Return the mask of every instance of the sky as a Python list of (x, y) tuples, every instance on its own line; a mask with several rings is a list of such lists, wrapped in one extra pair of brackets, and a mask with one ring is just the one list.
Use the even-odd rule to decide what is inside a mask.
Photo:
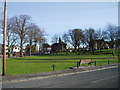
[(9, 2), (8, 5), (8, 18), (10, 18), (16, 15), (26, 14), (27, 15), (31, 16), (31, 21), (35, 23), (42, 29), (47, 33), (47, 41), (50, 45), (51, 43), (51, 37), (56, 34), (61, 35), (66, 32), (70, 29), (80, 28), (81, 29), (85, 29), (92, 28), (96, 29), (96, 30), (100, 28), (104, 29), (108, 23), (116, 25), (118, 24), (118, 3), (116, 2)]

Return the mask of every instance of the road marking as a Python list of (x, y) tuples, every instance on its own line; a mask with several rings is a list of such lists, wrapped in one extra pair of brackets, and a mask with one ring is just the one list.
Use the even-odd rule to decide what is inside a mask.
[(9, 80), (11, 81), (8, 80), (4, 82), (0, 83), (1, 84), (13, 83), (25, 81), (34, 80), (42, 79), (54, 77), (64, 76), (76, 74), (84, 73), (96, 71), (101, 70), (113, 68), (117, 68), (119, 66), (114, 66), (110, 67), (100, 68), (99, 69), (89, 70), (77, 72), (66, 73), (55, 75), (48, 76), (36, 77), (26, 79), (18, 80)]
[(92, 82), (95, 83), (102, 81), (109, 79), (116, 77), (120, 76), (119, 75), (116, 75), (114, 76), (102, 79), (100, 79)]

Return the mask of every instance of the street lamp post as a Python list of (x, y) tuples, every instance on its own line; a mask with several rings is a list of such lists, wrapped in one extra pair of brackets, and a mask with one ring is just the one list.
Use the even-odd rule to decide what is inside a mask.
[(3, 38), (3, 70), (2, 75), (6, 75), (6, 36), (7, 22), (7, 4), (8, 0), (5, 0), (4, 7), (4, 25)]

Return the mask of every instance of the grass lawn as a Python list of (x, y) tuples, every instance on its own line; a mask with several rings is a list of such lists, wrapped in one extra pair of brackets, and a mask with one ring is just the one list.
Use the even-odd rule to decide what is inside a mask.
[[(46, 55), (34, 56), (29, 57), (15, 58), (11, 58), (7, 59), (7, 74), (10, 75), (26, 74), (33, 73), (45, 72), (52, 71), (52, 65), (55, 64), (56, 69), (54, 70), (64, 70), (69, 69), (68, 67), (76, 66), (76, 62), (80, 61), (78, 60), (92, 59), (92, 60), (97, 62), (97, 65), (101, 65), (109, 63), (108, 62), (108, 58), (113, 58), (113, 59), (110, 59), (110, 63), (117, 63), (118, 61), (118, 59), (114, 59), (113, 57), (111, 54), (105, 54), (106, 50), (104, 51), (103, 49), (103, 52), (99, 53), (99, 51), (94, 54), (96, 55), (89, 54), (89, 53), (77, 55), (73, 53), (65, 54), (67, 53), (57, 54), (50, 54)], [(0, 68), (0, 69), (2, 72), (2, 68)], [(0, 63), (2, 64), (1, 60)], [(107, 52), (109, 52), (108, 49)], [(116, 57), (118, 56), (113, 56), (115, 57)], [(94, 66), (94, 63), (93, 64)]]

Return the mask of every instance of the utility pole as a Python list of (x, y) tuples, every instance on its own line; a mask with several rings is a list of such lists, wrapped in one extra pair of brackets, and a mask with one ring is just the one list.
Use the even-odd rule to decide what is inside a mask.
[(3, 38), (3, 71), (2, 75), (6, 75), (6, 36), (7, 22), (7, 2), (9, 1), (5, 0), (4, 5), (4, 25)]

